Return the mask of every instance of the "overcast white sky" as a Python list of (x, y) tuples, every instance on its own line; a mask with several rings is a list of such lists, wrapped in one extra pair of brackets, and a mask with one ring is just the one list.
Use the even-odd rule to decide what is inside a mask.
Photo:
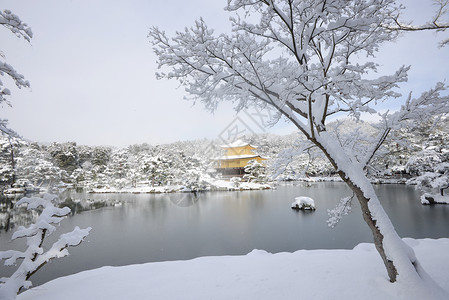
[[(1, 79), (12, 91), (11, 101), (13, 108), (5, 106), (0, 108), (0, 117), (9, 119), (10, 127), (26, 138), (38, 142), (57, 142), (74, 141), (79, 144), (125, 146), (138, 143), (158, 144), (183, 140), (217, 137), (235, 117), (235, 113), (229, 105), (222, 105), (214, 115), (205, 111), (201, 105), (192, 106), (191, 102), (183, 100), (184, 90), (178, 86), (176, 81), (155, 80), (156, 60), (147, 37), (149, 27), (157, 26), (170, 33), (193, 24), (194, 20), (202, 16), (217, 33), (229, 27), (227, 13), (222, 10), (227, 0), (173, 0), (169, 1), (139, 0), (116, 1), (108, 0), (0, 0), (0, 9), (9, 9), (30, 25), (34, 34), (31, 45), (22, 39), (18, 39), (6, 29), (0, 28), (0, 49), (6, 57), (7, 62), (12, 65), (30, 81), (31, 89), (16, 90), (5, 78)], [(382, 49), (379, 59), (385, 71), (392, 72), (402, 65), (412, 65), (408, 83), (402, 87), (406, 95), (410, 89), (420, 92), (437, 82), (449, 79), (449, 47), (438, 49), (437, 42), (449, 34), (413, 33)], [(410, 18), (416, 19), (433, 16), (429, 0), (404, 1), (411, 9)], [(294, 130), (292, 126), (282, 123), (267, 131), (275, 133), (288, 133)]]

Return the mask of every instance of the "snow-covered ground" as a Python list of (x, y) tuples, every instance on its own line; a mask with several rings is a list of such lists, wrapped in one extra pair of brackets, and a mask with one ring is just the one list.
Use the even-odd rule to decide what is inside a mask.
[[(46, 300), (135, 299), (303, 299), (435, 299), (435, 295), (402, 281), (400, 275), (396, 283), (390, 283), (381, 260), (373, 244), (360, 244), (352, 250), (302, 250), (292, 253), (283, 253), (271, 254), (261, 250), (255, 250), (244, 256), (203, 257), (191, 260), (152, 263), (119, 267), (104, 267), (57, 279), (27, 291), (18, 296), (18, 300)], [(448, 294), (441, 299), (449, 299), (449, 239), (404, 239), (414, 250), (423, 267)]]

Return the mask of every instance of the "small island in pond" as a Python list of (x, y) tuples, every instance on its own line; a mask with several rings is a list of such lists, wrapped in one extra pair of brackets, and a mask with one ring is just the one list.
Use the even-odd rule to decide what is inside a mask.
[(292, 203), (291, 207), (292, 209), (301, 210), (314, 210), (316, 209), (315, 204), (313, 199), (308, 197), (302, 196), (295, 198), (295, 202)]

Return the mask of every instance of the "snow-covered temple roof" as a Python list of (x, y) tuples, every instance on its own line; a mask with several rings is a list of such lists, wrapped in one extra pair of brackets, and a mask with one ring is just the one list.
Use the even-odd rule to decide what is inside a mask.
[(239, 139), (231, 143), (223, 145), (220, 145), (220, 147), (225, 148), (232, 148), (248, 146), (248, 145), (253, 148), (256, 149), (257, 147), (247, 142), (245, 142)]

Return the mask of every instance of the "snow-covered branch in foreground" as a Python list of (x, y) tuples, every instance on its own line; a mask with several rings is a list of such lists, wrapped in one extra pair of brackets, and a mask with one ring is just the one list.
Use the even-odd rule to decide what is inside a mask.
[(27, 205), (27, 210), (32, 210), (43, 209), (36, 222), (27, 227), (20, 226), (13, 234), (12, 240), (25, 237), (27, 241), (27, 249), (24, 251), (9, 250), (0, 252), (0, 259), (5, 259), (5, 265), (10, 266), (17, 264), (17, 260), (22, 260), (16, 271), (8, 278), (0, 278), (0, 299), (5, 300), (15, 299), (18, 292), (23, 288), (25, 289), (31, 286), (29, 278), (43, 266), (51, 260), (55, 258), (60, 258), (69, 255), (67, 248), (70, 246), (78, 246), (90, 232), (91, 228), (81, 229), (77, 226), (72, 232), (62, 234), (56, 242), (46, 251), (43, 247), (44, 239), (56, 230), (56, 226), (72, 211), (67, 207), (61, 208), (54, 207), (53, 201), (58, 197), (54, 195), (45, 194), (42, 198), (36, 197), (29, 198), (25, 197), (18, 201), (16, 205)]

